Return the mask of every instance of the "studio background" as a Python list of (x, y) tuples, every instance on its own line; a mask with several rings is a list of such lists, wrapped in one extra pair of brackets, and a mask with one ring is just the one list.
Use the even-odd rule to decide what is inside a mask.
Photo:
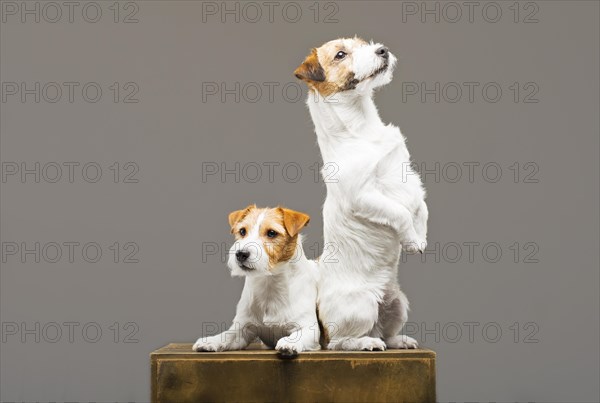
[[(322, 243), (321, 207), (326, 189), (316, 170), (321, 161), (310, 116), (304, 102), (306, 90), (291, 74), (311, 48), (336, 37), (357, 35), (386, 44), (399, 59), (394, 81), (375, 95), (383, 120), (400, 126), (414, 160), (429, 172), (424, 178), (430, 211), (428, 254), (403, 258), (398, 277), (411, 303), (409, 334), (436, 352), (439, 401), (598, 401), (599, 355), (599, 199), (598, 195), (599, 147), (599, 2), (591, 1), (496, 2), (482, 13), (488, 1), (475, 8), (470, 22), (468, 6), (458, 2), (462, 17), (441, 2), (344, 1), (330, 2), (276, 2), (270, 23), (267, 6), (257, 1), (262, 18), (241, 2), (141, 1), (116, 3), (99, 1), (82, 16), (83, 4), (74, 10), (72, 23), (64, 6), (59, 21), (51, 8), (21, 20), (22, 7), (35, 8), (35, 2), (3, 2), (0, 40), (2, 193), (1, 198), (1, 401), (147, 401), (149, 397), (149, 352), (170, 342), (192, 342), (202, 334), (202, 324), (230, 324), (244, 282), (230, 277), (223, 259), (232, 241), (226, 215), (251, 203), (273, 206), (280, 204), (311, 214), (312, 220), (305, 232), (307, 255), (316, 257)], [(221, 7), (240, 11), (221, 17)], [(437, 16), (422, 13), (425, 8), (441, 10)]]

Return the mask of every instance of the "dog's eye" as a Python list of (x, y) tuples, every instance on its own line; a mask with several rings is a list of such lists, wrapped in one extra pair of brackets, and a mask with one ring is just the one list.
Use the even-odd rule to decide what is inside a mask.
[(344, 53), (346, 52), (340, 51), (335, 55), (334, 59), (336, 60), (340, 60), (344, 58), (348, 54)]
[(267, 233), (267, 237), (272, 238), (276, 237), (278, 235), (276, 231), (272, 230), (268, 230)]
[(239, 233), (242, 237), (246, 235), (246, 230), (245, 228), (241, 228), (239, 231)]

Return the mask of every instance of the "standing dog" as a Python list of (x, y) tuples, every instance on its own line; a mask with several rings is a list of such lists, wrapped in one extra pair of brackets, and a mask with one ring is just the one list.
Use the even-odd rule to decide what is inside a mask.
[(193, 351), (221, 351), (242, 349), (257, 338), (283, 355), (295, 355), (306, 350), (315, 350), (320, 348), (319, 341), (320, 334), (316, 314), (317, 282), (318, 271), (315, 262), (309, 260), (305, 257), (301, 243), (300, 231), (309, 221), (309, 215), (284, 208), (260, 208), (252, 205), (242, 210), (232, 212), (229, 216), (229, 223), (236, 240), (230, 250), (228, 264), (233, 276), (245, 276), (245, 283), (232, 326), (228, 331), (211, 337), (200, 337), (193, 347)]
[(399, 333), (407, 318), (408, 300), (397, 283), (397, 268), (402, 248), (411, 253), (424, 250), (426, 243), (428, 210), (424, 201), (425, 193), (419, 176), (412, 170), (405, 139), (397, 127), (382, 122), (372, 98), (374, 89), (390, 82), (396, 59), (384, 46), (354, 38), (333, 40), (312, 51), (295, 71), (296, 77), (306, 82), (310, 90), (307, 103), (313, 120), (319, 146), (325, 166), (335, 166), (337, 170), (336, 178), (326, 178), (327, 194), (323, 209), (325, 244), (338, 247), (334, 262), (323, 260), (319, 262), (321, 275), (318, 302), (320, 320), (330, 329), (329, 349), (354, 350), (382, 350), (386, 348), (417, 348), (417, 341)]

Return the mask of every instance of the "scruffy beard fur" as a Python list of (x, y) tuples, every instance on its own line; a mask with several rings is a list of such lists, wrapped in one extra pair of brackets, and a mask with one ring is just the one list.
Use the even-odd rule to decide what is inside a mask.
[(333, 324), (334, 329), (329, 329), (329, 349), (354, 350), (383, 350), (387, 348), (417, 348), (417, 341), (399, 333), (407, 319), (409, 304), (397, 281), (397, 269), (402, 248), (411, 253), (423, 251), (426, 245), (428, 210), (424, 200), (425, 194), (419, 175), (412, 170), (404, 136), (397, 127), (382, 122), (372, 98), (374, 89), (390, 82), (396, 58), (380, 44), (353, 38), (333, 40), (312, 51), (294, 73), (309, 86), (310, 92), (307, 102), (313, 120), (324, 165), (335, 164), (337, 171), (335, 178), (326, 180), (327, 194), (323, 209), (325, 245), (336, 245), (335, 259), (322, 259), (318, 261), (320, 276), (318, 300), (319, 318), (324, 324)]
[(232, 275), (245, 277), (245, 283), (232, 326), (226, 332), (210, 337), (200, 337), (193, 346), (193, 351), (222, 351), (243, 349), (250, 343), (257, 339), (286, 356), (295, 355), (303, 351), (320, 349), (320, 334), (317, 320), (316, 307), (318, 273), (316, 263), (306, 258), (303, 251), (300, 230), (308, 224), (310, 218), (306, 214), (281, 207), (273, 208), (257, 208), (254, 204), (243, 209), (232, 212), (229, 216), (229, 223), (236, 240), (230, 251), (228, 265)]

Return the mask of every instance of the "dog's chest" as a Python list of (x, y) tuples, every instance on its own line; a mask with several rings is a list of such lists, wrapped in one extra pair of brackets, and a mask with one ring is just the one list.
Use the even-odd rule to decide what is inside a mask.
[(266, 325), (283, 323), (290, 320), (290, 316), (292, 315), (292, 308), (288, 299), (283, 292), (269, 292), (269, 290), (257, 290), (258, 295), (255, 296), (252, 303), (252, 310), (255, 316), (261, 325)]
[[(323, 153), (324, 164), (321, 173), (326, 184), (347, 183), (356, 183), (357, 178), (379, 174), (392, 173), (400, 173), (401, 168), (411, 160), (400, 133), (395, 137), (386, 136), (376, 140), (358, 139), (337, 143), (326, 148)], [(382, 166), (377, 164), (392, 150), (395, 154), (391, 164), (383, 166), (387, 172), (381, 171)], [(374, 171), (378, 166), (379, 172)]]
[(259, 320), (256, 325), (257, 335), (264, 343), (272, 347), (275, 345), (280, 338), (288, 336), (294, 329), (294, 323), (291, 317), (290, 307), (286, 304), (282, 304), (275, 301), (264, 301), (258, 309), (259, 311), (257, 316)]

